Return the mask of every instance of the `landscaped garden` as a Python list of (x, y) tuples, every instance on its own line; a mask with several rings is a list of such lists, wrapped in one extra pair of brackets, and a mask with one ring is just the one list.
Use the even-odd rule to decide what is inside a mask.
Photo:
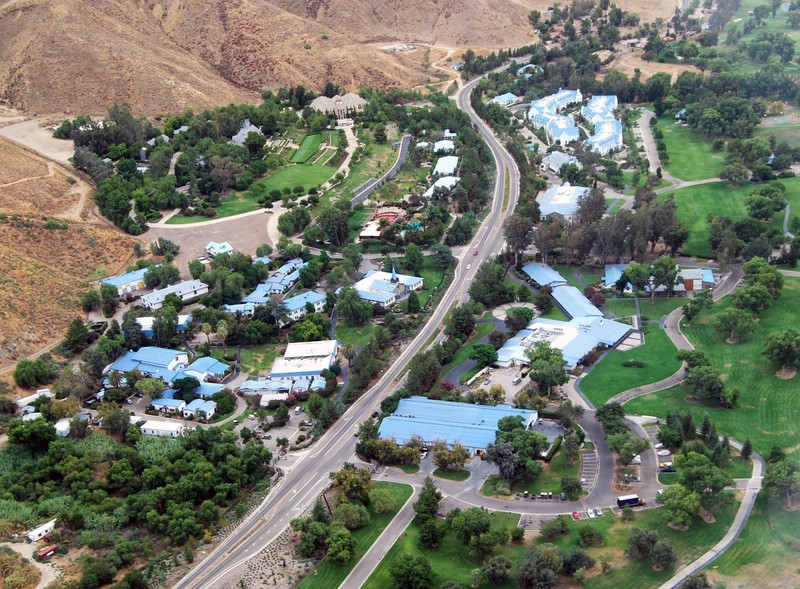
[[(749, 438), (757, 451), (768, 454), (773, 444), (783, 448), (791, 441), (800, 440), (800, 406), (797, 402), (797, 377), (784, 381), (775, 376), (777, 367), (766, 359), (762, 353), (767, 336), (781, 331), (787, 327), (787, 319), (800, 315), (800, 279), (785, 277), (785, 285), (779, 298), (772, 306), (762, 311), (754, 333), (738, 344), (728, 344), (714, 326), (715, 318), (731, 305), (729, 296), (717, 303), (708, 311), (704, 311), (692, 323), (690, 327), (683, 326), (683, 332), (697, 349), (705, 353), (714, 368), (720, 370), (727, 386), (738, 388), (741, 394), (736, 409), (727, 409), (709, 406), (698, 402), (687, 402), (688, 390), (681, 385), (634, 399), (625, 405), (626, 412), (646, 415), (663, 416), (669, 411), (691, 411), (696, 420), (702, 420), (704, 414), (708, 414), (720, 433), (742, 441)], [(797, 455), (800, 448), (792, 441), (788, 453)]]
[(675, 373), (680, 368), (681, 362), (674, 358), (677, 349), (667, 335), (665, 330), (661, 329), (658, 324), (651, 323), (646, 325), (645, 343), (627, 351), (614, 350), (608, 353), (600, 362), (596, 364), (580, 382), (580, 389), (594, 405), (598, 407), (608, 401), (611, 397), (628, 389), (659, 381)]
[[(557, 497), (561, 492), (561, 477), (568, 477), (574, 479), (579, 479), (580, 473), (580, 459), (571, 463), (566, 460), (563, 452), (557, 452), (551, 461), (542, 464), (543, 468), (541, 473), (535, 480), (518, 482), (511, 485), (511, 495), (501, 494), (498, 490), (498, 483), (507, 484), (505, 480), (495, 475), (488, 477), (481, 489), (483, 495), (499, 497), (510, 497), (517, 493), (528, 491), (529, 494), (552, 493)], [(581, 491), (578, 496), (585, 495), (586, 491)], [(576, 495), (571, 499), (578, 499)]]
[(381, 513), (376, 513), (373, 507), (369, 507), (370, 519), (366, 526), (352, 531), (352, 536), (357, 542), (351, 559), (345, 564), (338, 564), (333, 562), (328, 558), (323, 559), (312, 573), (307, 576), (297, 585), (298, 589), (327, 589), (340, 586), (349, 573), (368, 550), (412, 494), (412, 489), (409, 485), (387, 482), (374, 482), (374, 488), (384, 489), (391, 495), (395, 505), (394, 509), (388, 510)]
[(289, 159), (289, 163), (304, 163), (310, 159), (317, 151), (322, 143), (323, 137), (322, 133), (313, 133), (305, 136), (298, 148)]

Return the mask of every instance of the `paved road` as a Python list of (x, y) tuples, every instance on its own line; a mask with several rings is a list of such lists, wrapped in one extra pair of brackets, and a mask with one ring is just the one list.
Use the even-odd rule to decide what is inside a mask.
[[(380, 400), (400, 387), (407, 362), (423, 347), (428, 339), (439, 328), (452, 304), (465, 300), (468, 295), (467, 288), (479, 266), (486, 258), (502, 248), (502, 225), (513, 210), (519, 191), (519, 175), (516, 165), (485, 124), (479, 120), (469, 104), (469, 93), (478, 80), (463, 87), (457, 97), (458, 105), (469, 114), (491, 150), (497, 166), (496, 186), (492, 208), (468, 248), (463, 251), (453, 281), (435, 311), (415, 339), (406, 346), (394, 364), (388, 368), (375, 385), (353, 404), (348, 410), (292, 469), (254, 512), (207, 557), (174, 586), (179, 589), (215, 588), (226, 575), (255, 556), (285, 530), (291, 519), (301, 514), (329, 484), (328, 473), (354, 457), (355, 433), (361, 416), (368, 415), (379, 407)], [(507, 208), (503, 209), (507, 173), (510, 195)], [(471, 269), (467, 269), (464, 260), (470, 258)], [(471, 256), (474, 249), (480, 250), (477, 256)]]

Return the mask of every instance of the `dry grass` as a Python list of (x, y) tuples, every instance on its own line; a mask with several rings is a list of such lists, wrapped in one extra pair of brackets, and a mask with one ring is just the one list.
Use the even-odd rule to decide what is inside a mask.
[(0, 366), (4, 367), (61, 338), (69, 322), (81, 313), (79, 299), (88, 286), (90, 274), (102, 267), (113, 273), (123, 268), (132, 252), (133, 239), (109, 228), (90, 225), (71, 225), (67, 230), (47, 231), (39, 221), (32, 227), (23, 227), (8, 220), (0, 224), (0, 336)]
[(619, 54), (617, 58), (609, 66), (605, 67), (603, 71), (607, 72), (612, 70), (621, 72), (625, 74), (629, 77), (633, 77), (636, 69), (641, 70), (641, 77), (643, 81), (648, 80), (653, 74), (661, 72), (668, 73), (674, 81), (681, 72), (690, 71), (697, 73), (702, 73), (698, 69), (690, 65), (661, 63), (653, 61), (646, 61), (641, 58), (641, 53), (627, 53)]

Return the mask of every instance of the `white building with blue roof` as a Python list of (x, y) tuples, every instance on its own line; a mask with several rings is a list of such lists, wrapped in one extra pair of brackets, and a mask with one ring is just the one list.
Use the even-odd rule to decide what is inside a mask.
[(242, 298), (242, 303), (256, 306), (267, 304), (270, 300), (269, 292), (270, 293), (274, 292), (271, 286), (263, 283), (256, 286), (255, 290), (249, 294)]
[(382, 271), (372, 270), (368, 271), (362, 279), (354, 284), (353, 287), (362, 299), (382, 306), (387, 308), (406, 298), (411, 291), (420, 291), (424, 285), (424, 280), (418, 277), (396, 273), (394, 267), (391, 273)]
[(583, 295), (583, 293), (575, 287), (570, 285), (563, 285), (553, 288), (552, 296), (557, 305), (570, 317), (602, 317), (603, 313)]
[(582, 165), (576, 157), (559, 151), (554, 151), (543, 157), (542, 166), (547, 168), (555, 173), (560, 174), (563, 166), (571, 164), (575, 165), (579, 170), (582, 169)]
[(444, 139), (434, 143), (433, 152), (436, 153), (453, 153), (455, 150), (455, 145), (453, 141), (448, 139)]
[(291, 321), (296, 321), (307, 314), (306, 304), (311, 304), (316, 313), (323, 312), (326, 300), (326, 296), (314, 291), (310, 291), (285, 299), (281, 302), (285, 307), (289, 321), (280, 321), (281, 327)]
[(160, 378), (166, 383), (172, 382), (176, 376), (188, 363), (188, 354), (182, 351), (150, 346), (146, 346), (136, 351), (128, 351), (108, 367), (105, 372), (112, 370), (118, 372), (125, 372), (137, 370), (149, 377)]
[(231, 368), (229, 365), (210, 356), (199, 357), (182, 371), (188, 376), (196, 378), (202, 382), (212, 378), (219, 379), (223, 378)]
[(589, 188), (574, 186), (567, 182), (560, 186), (556, 186), (552, 187), (545, 192), (540, 202), (540, 212), (542, 217), (545, 218), (552, 216), (557, 216), (569, 220), (576, 214), (579, 208), (581, 198), (590, 192)]
[(270, 265), (272, 260), (267, 256), (258, 256), (260, 257), (255, 257), (251, 260), (253, 264), (257, 263), (261, 263), (267, 266), (269, 266)]
[(300, 258), (294, 258), (289, 260), (280, 267), (276, 269), (273, 275), (280, 277), (285, 277), (289, 276), (303, 268), (308, 265)]
[(217, 383), (201, 382), (199, 387), (193, 391), (196, 397), (207, 399), (211, 397), (225, 388), (225, 385)]
[(182, 411), (184, 418), (199, 418), (208, 420), (212, 418), (216, 411), (217, 403), (213, 401), (209, 401), (199, 398), (190, 402)]
[(416, 396), (400, 400), (396, 412), (382, 420), (379, 430), (380, 437), (384, 439), (393, 439), (399, 444), (405, 444), (417, 436), (428, 445), (441, 440), (451, 447), (458, 442), (473, 454), (483, 451), (496, 441), (499, 421), (504, 417), (519, 416), (526, 428), (535, 423), (539, 414), (536, 410), (519, 409), (506, 405), (489, 406), (455, 402), (433, 400), (423, 397)]
[(241, 303), (239, 304), (227, 304), (223, 305), (224, 311), (231, 314), (239, 314), (243, 316), (252, 316), (255, 310), (255, 304), (251, 303)]
[(610, 121), (603, 121), (596, 124), (594, 134), (585, 141), (586, 145), (593, 151), (602, 155), (606, 155), (623, 146), (623, 133), (621, 121), (616, 120)]
[[(146, 288), (144, 277), (146, 273), (150, 268), (144, 268), (101, 280), (101, 284), (105, 284), (113, 286), (117, 289), (118, 296)], [(157, 265), (151, 267), (157, 267)]]
[(181, 413), (186, 406), (186, 402), (181, 399), (167, 398), (159, 398), (151, 401), (149, 407), (154, 410), (169, 414), (177, 413)]
[(170, 294), (174, 294), (183, 301), (187, 301), (198, 297), (208, 293), (209, 289), (208, 285), (200, 280), (189, 280), (182, 281), (174, 285), (169, 285), (164, 288), (155, 290), (141, 297), (141, 304), (146, 309), (153, 310), (157, 310), (161, 308), (166, 298)]
[(616, 120), (614, 112), (618, 106), (618, 98), (614, 95), (598, 95), (592, 97), (586, 105), (582, 107), (581, 114), (590, 124), (595, 125), (600, 122)]
[[(155, 333), (153, 327), (155, 321), (155, 317), (139, 317), (135, 320), (141, 328), (144, 335), (150, 338), (154, 337)], [(184, 332), (190, 327), (193, 320), (191, 315), (186, 314), (184, 315), (178, 315), (178, 320), (176, 326), (176, 333), (182, 333)]]
[(549, 286), (553, 286), (567, 284), (567, 282), (559, 273), (549, 266), (541, 263), (530, 263), (523, 267), (523, 271), (538, 287)]
[(490, 103), (497, 104), (501, 106), (508, 106), (520, 100), (520, 97), (512, 93), (508, 92), (497, 96), (493, 98), (489, 101)]

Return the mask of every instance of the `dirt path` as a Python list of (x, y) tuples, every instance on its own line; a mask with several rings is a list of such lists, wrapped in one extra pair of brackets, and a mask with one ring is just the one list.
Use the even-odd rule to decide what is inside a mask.
[(43, 589), (53, 582), (57, 580), (58, 573), (53, 565), (49, 563), (44, 563), (38, 562), (33, 559), (34, 550), (37, 548), (36, 544), (22, 543), (11, 543), (3, 542), (0, 546), (8, 548), (27, 559), (33, 566), (39, 570), (41, 574), (41, 579), (34, 589)]
[(71, 141), (52, 138), (51, 132), (40, 125), (38, 120), (29, 120), (23, 122), (10, 125), (0, 128), (0, 135), (19, 145), (30, 149), (41, 156), (65, 166), (71, 166), (69, 160), (74, 154), (74, 146)]

